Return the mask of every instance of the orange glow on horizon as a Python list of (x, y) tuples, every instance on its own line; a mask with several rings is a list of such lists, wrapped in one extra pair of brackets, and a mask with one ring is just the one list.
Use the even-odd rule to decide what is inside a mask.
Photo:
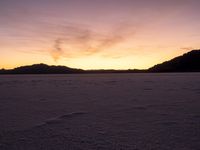
[(18, 2), (0, 1), (0, 19), (1, 23), (0, 28), (0, 68), (4, 68), (8, 69), (20, 66), (42, 63), (50, 65), (64, 65), (69, 67), (85, 69), (146, 69), (154, 65), (173, 58), (194, 49), (200, 48), (200, 34), (199, 30), (200, 22), (198, 5), (200, 5), (200, 1), (193, 0), (189, 1), (182, 0), (166, 1), (155, 0), (149, 1), (142, 0), (138, 1), (122, 0), (114, 0), (106, 1), (106, 5), (103, 1), (92, 1), (88, 0), (80, 1), (73, 0), (65, 1), (49, 1), (48, 4), (46, 0), (36, 1), (18, 0)]

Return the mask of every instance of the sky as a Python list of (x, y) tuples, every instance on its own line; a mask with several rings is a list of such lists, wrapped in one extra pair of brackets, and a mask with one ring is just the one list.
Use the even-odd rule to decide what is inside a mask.
[(146, 69), (154, 65), (170, 59), (194, 49), (200, 49), (200, 8), (200, 0), (0, 0), (0, 68), (13, 68), (19, 66), (41, 63), (45, 63), (51, 65), (64, 65), (69, 67), (87, 69)]

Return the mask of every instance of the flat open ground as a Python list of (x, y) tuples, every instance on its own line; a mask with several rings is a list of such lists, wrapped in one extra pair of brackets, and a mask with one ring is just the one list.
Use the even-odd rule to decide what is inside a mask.
[(200, 150), (200, 73), (183, 73), (161, 74), (147, 74), (97, 74), (75, 75), (4, 75), (0, 76), (0, 150)]

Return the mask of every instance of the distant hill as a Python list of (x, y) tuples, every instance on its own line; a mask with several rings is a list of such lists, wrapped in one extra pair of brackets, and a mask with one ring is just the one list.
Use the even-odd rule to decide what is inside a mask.
[(13, 69), (8, 70), (2, 69), (0, 70), (0, 74), (63, 74), (92, 73), (134, 73), (159, 72), (200, 72), (200, 50), (194, 50), (181, 56), (180, 56), (173, 59), (154, 66), (146, 70), (139, 70), (135, 69), (129, 70), (111, 70), (113, 69), (107, 70), (86, 70), (71, 68), (64, 66), (49, 66), (45, 64), (34, 64), (34, 65), (18, 67)]
[(34, 65), (18, 67), (13, 69), (7, 70), (4, 69), (0, 70), (0, 74), (71, 74), (94, 73), (133, 73), (144, 72), (144, 70), (135, 70), (137, 69), (131, 70), (115, 70), (109, 69), (111, 70), (86, 70), (71, 68), (64, 66), (49, 66), (45, 64), (34, 64)]
[(45, 64), (34, 64), (34, 65), (18, 67), (14, 69), (8, 70), (0, 70), (0, 74), (63, 74), (76, 73), (80, 73), (84, 72), (83, 70), (79, 69), (70, 68), (65, 66), (49, 66)]
[(153, 67), (148, 69), (148, 72), (200, 72), (200, 50), (192, 50), (192, 51), (168, 61), (162, 63), (154, 66)]

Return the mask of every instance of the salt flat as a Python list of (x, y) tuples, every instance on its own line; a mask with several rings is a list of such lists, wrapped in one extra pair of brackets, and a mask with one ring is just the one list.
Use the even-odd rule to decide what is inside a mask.
[(177, 73), (147, 74), (90, 74), (80, 75), (76, 74), (72, 75), (4, 75), (0, 76), (0, 150), (152, 150), (200, 150), (200, 73)]

